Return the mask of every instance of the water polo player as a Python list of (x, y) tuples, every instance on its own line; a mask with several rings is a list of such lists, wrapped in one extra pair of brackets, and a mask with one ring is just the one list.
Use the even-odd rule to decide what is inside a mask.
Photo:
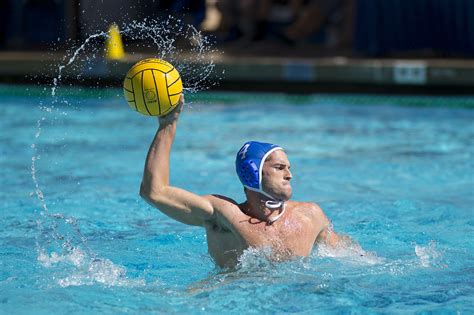
[(216, 264), (222, 267), (235, 267), (242, 252), (250, 247), (271, 249), (271, 259), (278, 260), (309, 256), (315, 243), (324, 243), (331, 246), (335, 246), (342, 239), (331, 230), (330, 222), (320, 207), (314, 203), (289, 201), (292, 195), (290, 164), (284, 149), (276, 145), (252, 141), (246, 142), (236, 155), (236, 171), (244, 187), (246, 201), (240, 204), (226, 197), (219, 195), (210, 195), (200, 196), (182, 189), (169, 185), (169, 158), (176, 131), (178, 118), (185, 99), (181, 96), (180, 103), (174, 111), (159, 119), (159, 127), (147, 155), (140, 194), (146, 201), (173, 219), (186, 224), (204, 227), (206, 229), (209, 252)]

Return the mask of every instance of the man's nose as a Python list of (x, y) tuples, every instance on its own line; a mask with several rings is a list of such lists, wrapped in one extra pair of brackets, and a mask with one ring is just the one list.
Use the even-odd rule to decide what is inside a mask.
[(288, 169), (286, 170), (285, 179), (287, 180), (291, 180), (292, 178), (292, 174), (290, 170)]

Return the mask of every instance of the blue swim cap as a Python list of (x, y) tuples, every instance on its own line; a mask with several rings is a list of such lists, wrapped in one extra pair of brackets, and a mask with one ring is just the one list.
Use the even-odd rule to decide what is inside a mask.
[(242, 184), (248, 189), (259, 192), (275, 200), (275, 198), (264, 192), (261, 185), (262, 177), (262, 170), (265, 159), (273, 152), (277, 150), (284, 150), (279, 146), (274, 144), (264, 143), (253, 141), (247, 141), (238, 152), (236, 158), (236, 171)]

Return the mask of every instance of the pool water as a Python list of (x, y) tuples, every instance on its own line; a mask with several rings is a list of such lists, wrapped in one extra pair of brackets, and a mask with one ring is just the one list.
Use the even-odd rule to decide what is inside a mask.
[[(311, 257), (280, 263), (268, 261), (266, 250), (249, 250), (241, 257), (238, 270), (218, 270), (208, 256), (204, 230), (175, 222), (149, 206), (138, 195), (145, 155), (156, 130), (157, 121), (130, 111), (118, 89), (74, 91), (58, 100), (31, 88), (14, 86), (15, 94), (5, 85), (0, 91), (1, 134), (0, 233), (0, 314), (64, 314), (69, 312), (91, 314), (160, 313), (417, 313), (424, 312), (469, 314), (474, 312), (474, 215), (474, 110), (456, 106), (474, 103), (472, 98), (427, 98), (376, 96), (314, 95), (294, 97), (275, 94), (228, 94), (214, 93), (187, 95), (188, 104), (181, 117), (171, 159), (171, 184), (200, 194), (221, 193), (242, 202), (243, 192), (234, 170), (234, 157), (241, 144), (250, 139), (276, 143), (286, 148), (292, 164), (294, 199), (319, 203), (333, 223), (336, 230), (357, 242), (367, 253), (362, 257), (356, 245), (343, 249), (315, 248)], [(437, 106), (407, 106), (418, 102)]]

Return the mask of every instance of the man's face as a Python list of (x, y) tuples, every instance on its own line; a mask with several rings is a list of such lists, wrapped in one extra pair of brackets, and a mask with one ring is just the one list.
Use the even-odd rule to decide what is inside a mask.
[(290, 163), (285, 152), (281, 150), (277, 150), (270, 154), (265, 161), (262, 170), (262, 189), (267, 193), (280, 200), (289, 200), (292, 195), (292, 189), (290, 183), (292, 176), (290, 169)]

